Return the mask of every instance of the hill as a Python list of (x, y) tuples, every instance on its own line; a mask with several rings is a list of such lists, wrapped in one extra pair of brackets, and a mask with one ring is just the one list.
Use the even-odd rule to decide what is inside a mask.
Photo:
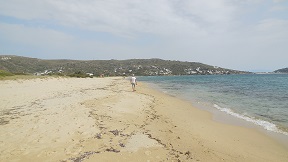
[(288, 67), (286, 68), (279, 69), (274, 71), (274, 73), (288, 73)]
[(77, 73), (90, 73), (96, 76), (103, 74), (107, 76), (119, 76), (128, 75), (132, 74), (145, 76), (146, 75), (202, 75), (225, 74), (244, 74), (249, 72), (239, 71), (212, 66), (196, 62), (186, 62), (166, 60), (156, 59), (141, 59), (119, 60), (45, 60), (41, 59), (24, 57), (18, 56), (2, 55), (0, 58), (0, 70), (4, 70), (13, 73), (23, 73), (43, 75), (44, 74), (55, 74), (60, 73), (65, 75)]

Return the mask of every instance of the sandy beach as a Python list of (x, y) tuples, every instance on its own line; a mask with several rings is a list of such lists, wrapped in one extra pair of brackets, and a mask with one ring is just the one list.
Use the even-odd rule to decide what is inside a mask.
[(212, 114), (203, 110), (193, 107), (191, 103), (157, 91), (140, 82), (136, 87), (136, 92), (133, 92), (129, 81), (120, 77), (113, 78), (88, 78), (84, 79), (74, 78), (43, 78), (24, 80), (0, 80), (0, 161), (30, 161), (81, 161), (90, 162), (99, 161), (103, 162), (122, 161), (156, 162), (161, 161), (226, 161), (253, 162), (257, 161), (278, 162), (288, 162), (288, 148), (259, 130), (217, 122), (212, 119)]

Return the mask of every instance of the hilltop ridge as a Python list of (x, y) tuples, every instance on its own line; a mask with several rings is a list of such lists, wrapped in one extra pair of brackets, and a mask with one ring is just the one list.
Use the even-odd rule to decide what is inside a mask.
[(279, 69), (274, 71), (274, 73), (288, 73), (288, 67), (286, 68)]
[(244, 74), (249, 72), (240, 71), (223, 68), (209, 65), (197, 62), (187, 62), (171, 60), (164, 60), (156, 58), (150, 59), (145, 59), (111, 60), (70, 60), (66, 59), (56, 60), (48, 60), (18, 56), (6, 55), (2, 55), (0, 58), (0, 69), (8, 71), (12, 73), (44, 74), (53, 74), (60, 73), (65, 75), (75, 73), (87, 73), (92, 74), (96, 76), (103, 74), (107, 76), (119, 76), (128, 75), (133, 73), (136, 75), (150, 76), (157, 75), (205, 75), (228, 74)]

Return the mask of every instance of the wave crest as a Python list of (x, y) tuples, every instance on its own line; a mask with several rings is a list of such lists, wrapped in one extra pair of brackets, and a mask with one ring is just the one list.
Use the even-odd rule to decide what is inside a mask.
[(248, 116), (236, 113), (231, 110), (232, 109), (227, 108), (223, 108), (215, 104), (213, 106), (217, 109), (222, 112), (224, 112), (235, 117), (242, 119), (246, 121), (251, 122), (259, 126), (260, 126), (269, 131), (280, 133), (288, 136), (288, 132), (285, 132), (278, 129), (276, 125), (270, 122), (259, 119), (252, 118)]

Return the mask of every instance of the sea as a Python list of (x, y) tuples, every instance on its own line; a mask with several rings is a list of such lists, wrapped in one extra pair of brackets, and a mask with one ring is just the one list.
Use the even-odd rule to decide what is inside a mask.
[(288, 74), (242, 74), (240, 75), (200, 75), (178, 76), (152, 76), (138, 77), (137, 80), (147, 83), (157, 89), (167, 94), (187, 100), (193, 103), (208, 103), (210, 110), (223, 112), (228, 115), (248, 122), (263, 128), (269, 131), (279, 133), (288, 136)]

